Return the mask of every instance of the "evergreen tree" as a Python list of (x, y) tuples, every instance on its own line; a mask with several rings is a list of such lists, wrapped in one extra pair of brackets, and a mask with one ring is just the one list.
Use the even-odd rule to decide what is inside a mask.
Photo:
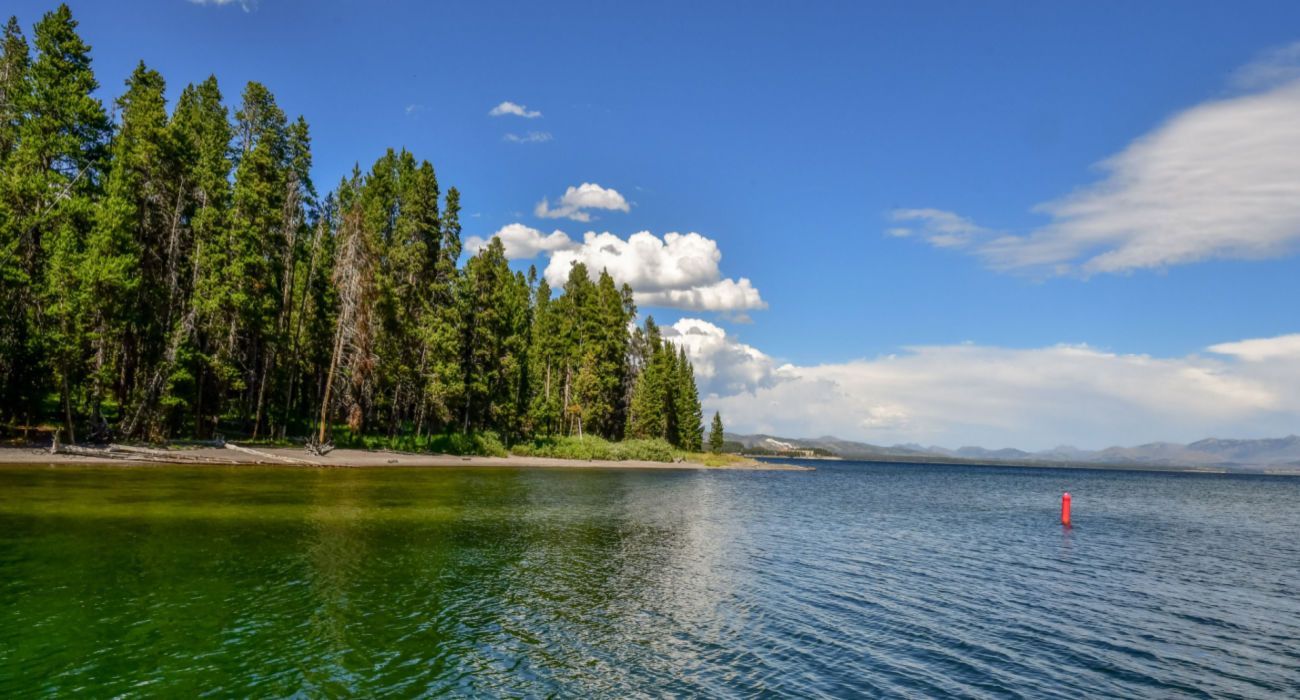
[(679, 349), (675, 366), (677, 374), (674, 403), (677, 411), (676, 423), (678, 438), (676, 444), (683, 449), (695, 452), (702, 451), (703, 431), (703, 417), (692, 366), (683, 347)]
[[(76, 33), (77, 24), (65, 4), (38, 21), (34, 32), (35, 60), (31, 63), (27, 88), (21, 95), (17, 145), (6, 163), (3, 198), (18, 240), (19, 268), (26, 290), (18, 300), (25, 313), (35, 355), (44, 359), (59, 396), (68, 437), (76, 439), (75, 416), (80, 410), (79, 391), (84, 383), (88, 351), (87, 306), (100, 300), (86, 298), (87, 287), (82, 282), (87, 236), (93, 225), (94, 202), (100, 187), (110, 123), (102, 105), (92, 94), (99, 87), (91, 68), (90, 48)], [(39, 384), (34, 380), (28, 401), (36, 401)], [(34, 376), (40, 376), (45, 368), (30, 368)]]
[(30, 316), (26, 311), (31, 301), (29, 267), (22, 264), (24, 253), (22, 229), (16, 216), (22, 205), (19, 195), (23, 192), (16, 169), (10, 166), (18, 143), (18, 134), (22, 128), (28, 101), (30, 60), (29, 47), (15, 16), (9, 18), (0, 41), (0, 307), (10, 311), (0, 315), (0, 420), (21, 420), (25, 429), (30, 423), (31, 412), (35, 407), (36, 373), (31, 371), (38, 357), (32, 342)]
[(110, 148), (111, 168), (106, 176), (103, 196), (98, 201), (95, 224), (88, 239), (80, 279), (88, 298), (96, 300), (87, 310), (93, 356), (91, 376), (91, 407), (94, 418), (99, 420), (106, 391), (111, 386), (117, 403), (127, 408), (138, 395), (133, 386), (141, 365), (154, 365), (160, 357), (168, 310), (166, 268), (171, 265), (168, 233), (174, 199), (167, 190), (174, 179), (172, 154), (168, 139), (163, 77), (140, 63), (126, 83), (127, 90), (117, 102), (122, 117)]
[(708, 439), (709, 449), (712, 454), (719, 454), (722, 452), (724, 443), (724, 430), (722, 421), (719, 412), (715, 412), (711, 425)]
[(168, 409), (167, 424), (174, 429), (180, 427), (187, 416), (192, 416), (194, 434), (203, 438), (213, 429), (223, 405), (221, 392), (238, 374), (234, 364), (232, 284), (228, 274), (232, 160), (231, 141), (233, 133), (216, 78), (211, 76), (200, 84), (185, 87), (169, 124), (181, 168), (180, 181), (181, 238), (191, 264), (189, 270), (177, 268), (177, 281), (187, 285), (180, 302), (184, 315), (172, 329), (169, 341), (170, 362), (161, 368), (165, 385), (160, 403)]
[(558, 435), (662, 438), (687, 449), (700, 449), (702, 430), (697, 388), (686, 352), (666, 340), (651, 318), (638, 329), (632, 290), (604, 272), (575, 263), (561, 285), (512, 268), (496, 238), (461, 265), (460, 193), (452, 187), (443, 195), (433, 167), (406, 151), (386, 151), (364, 175), (359, 168), (322, 199), (311, 182), (311, 137), (305, 119), (288, 120), (265, 85), (249, 82), (232, 117), (214, 77), (183, 89), (169, 118), (163, 76), (140, 63), (127, 79), (111, 122), (98, 100), (87, 47), (65, 5), (37, 23), (31, 48), (12, 18), (0, 38), (0, 304), (15, 311), (0, 318), (0, 421), (30, 425), (55, 417), (73, 441), (86, 421), (130, 438), (163, 439), (178, 433), (206, 437), (221, 431), (280, 437), (313, 424), (322, 442), (340, 420), (356, 433), (496, 432), (507, 441)]

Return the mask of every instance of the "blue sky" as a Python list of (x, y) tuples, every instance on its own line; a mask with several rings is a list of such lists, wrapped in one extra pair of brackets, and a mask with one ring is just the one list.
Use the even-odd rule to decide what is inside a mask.
[[(627, 249), (621, 259), (639, 261), (645, 311), (678, 328), (704, 372), (707, 406), (734, 416), (731, 427), (796, 435), (828, 433), (872, 441), (1038, 447), (1290, 432), (1300, 410), (1274, 391), (1300, 374), (1289, 364), (1261, 369), (1259, 356), (1212, 351), (1211, 346), (1259, 339), (1290, 348), (1300, 287), (1294, 241), (1300, 237), (1300, 215), (1266, 195), (1294, 190), (1300, 171), (1268, 155), (1298, 142), (1267, 111), (1299, 105), (1280, 91), (1295, 78), (1300, 4), (1280, 3), (616, 3), (228, 2), (157, 1), (133, 3), (71, 2), (108, 100), (139, 59), (165, 74), (171, 95), (214, 72), (231, 103), (247, 79), (265, 82), (288, 113), (305, 115), (313, 131), (317, 187), (329, 188), (359, 160), (365, 167), (387, 147), (404, 147), (433, 162), (443, 183), (462, 189), (466, 236), (487, 237), (513, 224), (521, 236), (565, 232), (533, 260), (539, 267), (591, 253), (582, 234), (699, 233), (693, 248)], [(673, 289), (659, 266), (683, 265), (679, 254), (715, 250), (722, 256)], [(691, 297), (701, 284), (748, 279), (749, 296)], [(595, 204), (551, 219), (564, 195), (585, 182)], [(1001, 367), (1039, 367), (1042, 374), (974, 388)], [(994, 396), (987, 405), (930, 396), (942, 386)], [(8, 6), (28, 28), (50, 4), (21, 0)], [(1256, 143), (1216, 146), (1221, 134), (1261, 134)], [(1135, 382), (1158, 397), (1150, 401), (1115, 387)], [(533, 117), (488, 112), (507, 100)], [(792, 401), (821, 405), (827, 411), (790, 409)]]

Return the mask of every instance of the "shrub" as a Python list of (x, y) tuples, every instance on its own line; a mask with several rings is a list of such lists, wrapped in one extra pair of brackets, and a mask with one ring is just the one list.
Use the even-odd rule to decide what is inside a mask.
[(635, 460), (661, 462), (671, 462), (674, 458), (674, 448), (667, 441), (660, 438), (653, 439), (632, 439), (617, 443), (612, 446), (616, 455), (615, 459), (624, 460)]
[(465, 456), (487, 456), (504, 457), (509, 455), (498, 435), (489, 431), (469, 434), (461, 433), (446, 433), (417, 437), (407, 434), (391, 438), (385, 436), (365, 435), (355, 435), (345, 428), (334, 430), (334, 442), (337, 447), (373, 450), (390, 450), (416, 453), (420, 452), (449, 454)]
[(638, 460), (668, 462), (673, 460), (673, 448), (663, 439), (642, 439), (610, 442), (598, 437), (588, 436), (582, 437), (562, 436), (558, 437), (538, 438), (512, 446), (510, 450), (513, 454), (524, 456), (585, 460)]

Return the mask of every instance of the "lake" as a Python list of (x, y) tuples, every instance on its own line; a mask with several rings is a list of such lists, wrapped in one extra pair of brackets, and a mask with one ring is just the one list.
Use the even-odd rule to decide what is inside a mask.
[[(487, 696), (635, 697), (639, 696), (1300, 697), (1300, 477), (817, 462), (814, 472), (765, 472), (509, 469), (268, 469), (253, 467), (0, 467), (0, 696)], [(1059, 525), (1059, 497), (1072, 493), (1074, 528)]]

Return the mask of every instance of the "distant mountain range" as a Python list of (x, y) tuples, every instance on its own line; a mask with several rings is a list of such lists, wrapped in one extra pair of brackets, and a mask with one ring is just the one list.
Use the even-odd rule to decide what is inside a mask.
[(1138, 467), (1213, 468), (1237, 471), (1300, 470), (1300, 435), (1263, 439), (1206, 439), (1188, 444), (1159, 442), (1130, 447), (1111, 447), (1100, 450), (1083, 450), (1068, 445), (1035, 452), (1030, 452), (1013, 448), (993, 449), (971, 446), (954, 449), (914, 444), (883, 446), (826, 436), (815, 438), (787, 438), (762, 434), (746, 435), (726, 433), (726, 439), (750, 449), (775, 452), (820, 449), (844, 458), (891, 461), (948, 462), (973, 462), (1003, 464), (1118, 466)]

